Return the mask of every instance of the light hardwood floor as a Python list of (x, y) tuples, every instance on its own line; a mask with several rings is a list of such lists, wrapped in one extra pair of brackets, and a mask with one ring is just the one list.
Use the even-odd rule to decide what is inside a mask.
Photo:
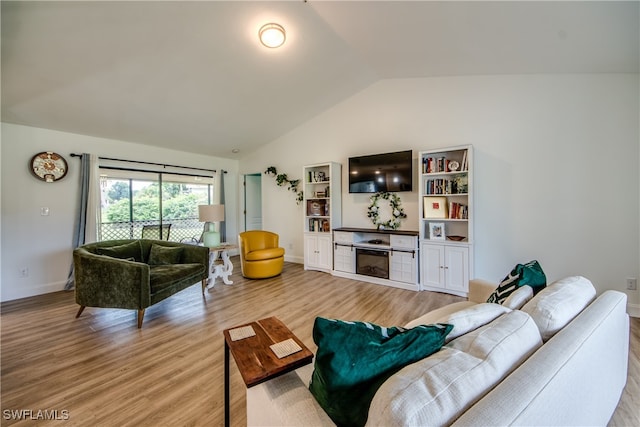
[[(135, 311), (87, 308), (79, 319), (74, 318), (77, 309), (72, 292), (61, 292), (4, 303), (1, 307), (1, 425), (34, 425), (33, 421), (6, 420), (7, 411), (31, 410), (35, 416), (38, 410), (56, 411), (61, 418), (68, 413), (68, 420), (43, 422), (37, 425), (94, 426), (223, 426), (223, 330), (249, 321), (277, 315), (314, 353), (316, 348), (311, 337), (313, 321), (316, 316), (369, 321), (385, 325), (400, 325), (430, 310), (462, 299), (454, 296), (428, 292), (413, 292), (334, 277), (329, 274), (303, 270), (302, 265), (286, 263), (283, 274), (275, 278), (257, 281), (244, 279), (238, 272), (233, 274), (234, 285), (228, 286), (219, 283), (202, 299), (199, 286), (194, 286), (148, 309), (142, 330), (136, 328)], [(610, 422), (611, 426), (640, 425), (639, 407), (640, 385), (640, 319), (632, 319), (632, 338), (628, 384), (618, 409)], [(246, 425), (244, 384), (232, 361), (231, 372), (231, 421), (234, 426)]]

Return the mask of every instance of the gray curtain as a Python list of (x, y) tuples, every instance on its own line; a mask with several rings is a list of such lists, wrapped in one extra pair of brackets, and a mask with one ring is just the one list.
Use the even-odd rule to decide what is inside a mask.
[[(227, 171), (221, 170), (220, 177), (220, 204), (225, 205), (225, 191), (224, 176)], [(227, 242), (226, 233), (226, 222), (221, 220), (220, 225), (220, 242)], [(226, 217), (226, 205), (225, 208), (225, 219)]]
[[(76, 220), (73, 238), (73, 247), (74, 249), (85, 243), (85, 234), (87, 223), (87, 217), (88, 199), (90, 179), (90, 154), (84, 153), (81, 156), (80, 183), (80, 188), (78, 212)], [(70, 290), (74, 289), (74, 272), (73, 261), (72, 261), (66, 285), (64, 289), (66, 290)]]

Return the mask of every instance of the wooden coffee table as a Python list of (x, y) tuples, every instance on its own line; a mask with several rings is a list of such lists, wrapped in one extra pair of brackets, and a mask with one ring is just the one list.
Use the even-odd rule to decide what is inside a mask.
[[(227, 329), (223, 331), (225, 342), (225, 364), (224, 371), (225, 393), (225, 426), (229, 426), (229, 350), (233, 356), (239, 371), (247, 387), (251, 387), (311, 363), (314, 355), (276, 316), (264, 319)], [(292, 354), (279, 358), (270, 347), (274, 344), (289, 340), (290, 338), (302, 349)], [(256, 335), (232, 341), (232, 335), (239, 332), (246, 331), (250, 325)]]

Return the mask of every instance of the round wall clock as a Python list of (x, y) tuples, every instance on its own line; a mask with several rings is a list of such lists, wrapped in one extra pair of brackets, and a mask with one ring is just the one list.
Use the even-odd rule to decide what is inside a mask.
[(46, 182), (53, 182), (62, 179), (67, 174), (68, 168), (66, 160), (59, 154), (52, 152), (42, 152), (33, 156), (30, 163), (30, 169), (36, 177)]

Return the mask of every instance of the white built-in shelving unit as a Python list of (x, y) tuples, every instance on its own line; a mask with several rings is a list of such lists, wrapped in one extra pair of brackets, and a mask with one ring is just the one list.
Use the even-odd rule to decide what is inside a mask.
[(468, 145), (434, 150), (421, 151), (418, 156), (419, 178), (419, 211), (420, 267), (420, 289), (443, 292), (464, 296), (468, 295), (468, 282), (473, 273), (473, 146)]
[(331, 272), (333, 267), (332, 229), (341, 227), (341, 164), (333, 162), (304, 166), (303, 170), (304, 188), (303, 205), (304, 215), (304, 269)]

